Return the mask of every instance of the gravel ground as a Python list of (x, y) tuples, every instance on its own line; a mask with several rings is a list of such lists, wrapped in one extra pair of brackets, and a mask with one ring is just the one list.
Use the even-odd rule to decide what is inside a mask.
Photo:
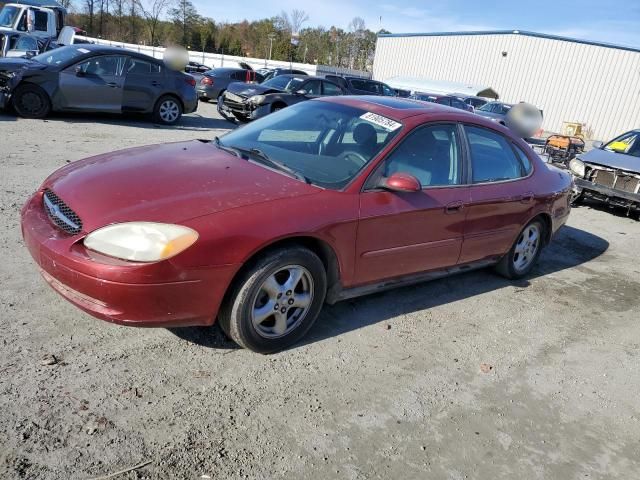
[(236, 348), (217, 328), (172, 330), (124, 328), (96, 320), (72, 307), (44, 284), (21, 241), (18, 209), (47, 174), (71, 161), (122, 147), (211, 136), (230, 125), (217, 117), (214, 105), (203, 105), (197, 115), (189, 115), (178, 128), (161, 128), (136, 118), (57, 116), (45, 121), (18, 120), (0, 112), (0, 255), (0, 316), (2, 323), (0, 358), (0, 479), (82, 479), (102, 476), (143, 463), (151, 463), (117, 478), (237, 479), (315, 478), (560, 479), (633, 479), (640, 473), (640, 326), (638, 315), (640, 300), (640, 222), (590, 205), (576, 209), (530, 279), (512, 284), (486, 270), (328, 306), (303, 344), (277, 355), (262, 356)]

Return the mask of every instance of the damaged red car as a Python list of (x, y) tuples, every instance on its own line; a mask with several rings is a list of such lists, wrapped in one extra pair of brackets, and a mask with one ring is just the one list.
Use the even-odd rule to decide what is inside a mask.
[(524, 142), (502, 126), (460, 110), (403, 99), (380, 97), (342, 97), (303, 102), (210, 141), (195, 141), (128, 149), (75, 162), (50, 175), (22, 209), (22, 231), (26, 245), (48, 283), (67, 300), (96, 317), (123, 325), (169, 327), (219, 324), (239, 345), (264, 354), (281, 350), (300, 340), (315, 321), (325, 303), (489, 266), (508, 278), (521, 278), (530, 272), (543, 249), (570, 215), (571, 176), (542, 162)]

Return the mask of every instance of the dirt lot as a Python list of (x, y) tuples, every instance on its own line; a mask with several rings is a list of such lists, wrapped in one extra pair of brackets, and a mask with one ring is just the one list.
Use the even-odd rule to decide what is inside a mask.
[[(0, 350), (0, 479), (84, 479), (108, 474), (149, 461), (148, 465), (117, 478), (236, 479), (306, 478), (563, 479), (631, 479), (640, 476), (640, 263), (640, 222), (588, 206), (577, 208), (529, 281), (512, 284), (485, 271), (350, 301), (326, 308), (304, 344), (274, 356), (260, 356), (234, 347), (217, 328), (167, 331), (123, 328), (90, 318), (66, 302), (45, 285), (21, 241), (18, 209), (49, 172), (85, 156), (123, 147), (210, 136), (229, 125), (216, 117), (214, 106), (206, 105), (176, 128), (160, 128), (138, 119), (60, 116), (44, 121), (27, 121), (0, 113), (0, 282), (1, 345)], [(44, 355), (56, 355), (54, 365), (42, 364)]]

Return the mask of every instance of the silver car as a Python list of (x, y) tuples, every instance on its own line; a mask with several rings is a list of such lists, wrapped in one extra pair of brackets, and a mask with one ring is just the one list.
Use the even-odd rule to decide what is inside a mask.
[(197, 91), (199, 99), (206, 102), (212, 100), (217, 101), (220, 96), (225, 92), (230, 84), (236, 82), (252, 83), (257, 81), (258, 77), (255, 71), (241, 68), (234, 68), (220, 67), (208, 71), (200, 75), (192, 73), (197, 82)]

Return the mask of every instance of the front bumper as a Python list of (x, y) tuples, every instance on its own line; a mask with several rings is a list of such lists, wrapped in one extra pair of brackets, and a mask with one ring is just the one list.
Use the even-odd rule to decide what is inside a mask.
[(625, 206), (632, 204), (640, 204), (640, 194), (612, 188), (602, 185), (574, 176), (574, 192), (577, 194), (586, 193), (598, 199)]
[(90, 252), (81, 244), (85, 234), (70, 236), (53, 225), (42, 208), (42, 194), (38, 191), (23, 208), (21, 225), (24, 241), (31, 255), (40, 268), (43, 277), (51, 287), (71, 303), (95, 317), (118, 324), (148, 327), (171, 327), (213, 324), (227, 288), (238, 267), (230, 265), (202, 268), (184, 268), (171, 260), (147, 264), (122, 261)]

